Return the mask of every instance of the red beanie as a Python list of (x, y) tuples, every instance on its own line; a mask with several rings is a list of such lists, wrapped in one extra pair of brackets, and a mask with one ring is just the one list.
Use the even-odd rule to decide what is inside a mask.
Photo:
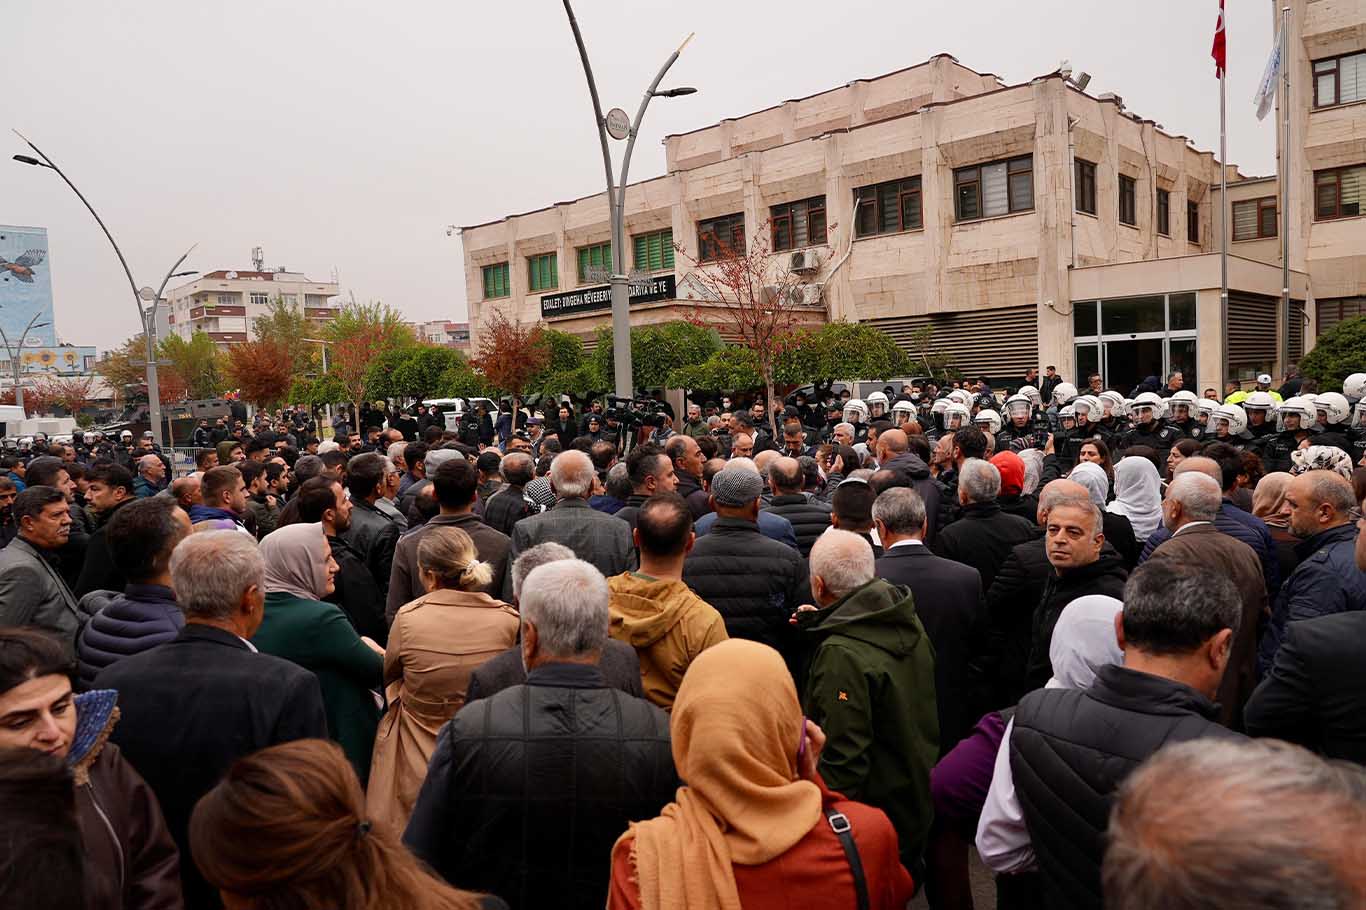
[(993, 456), (990, 461), (998, 470), (1001, 476), (1001, 494), (1008, 496), (1018, 495), (1022, 492), (1025, 474), (1025, 467), (1022, 459), (1015, 452), (1005, 451)]

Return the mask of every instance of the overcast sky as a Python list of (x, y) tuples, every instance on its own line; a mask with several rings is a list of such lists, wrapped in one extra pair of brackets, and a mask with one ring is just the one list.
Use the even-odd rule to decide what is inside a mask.
[[(582, 72), (560, 0), (486, 2), (337, 0), (93, 3), (84, 0), (8, 4), (0, 69), (7, 92), (0, 123), (26, 133), (65, 169), (97, 207), (124, 249), (139, 284), (155, 284), (186, 246), (199, 243), (188, 265), (201, 270), (250, 267), (250, 248), (263, 245), (268, 267), (283, 265), (324, 281), (336, 270), (345, 295), (391, 303), (413, 319), (466, 318), (461, 247), (446, 225), (477, 223), (602, 190), (604, 176)], [(632, 111), (656, 69), (689, 31), (697, 32), (666, 84), (694, 84), (698, 95), (652, 103), (631, 170), (637, 180), (663, 173), (661, 137), (950, 53), (967, 66), (1017, 83), (1053, 70), (1064, 57), (1093, 75), (1090, 93), (1117, 92), (1131, 110), (1218, 152), (1218, 91), (1209, 54), (1217, 0), (1030, 0), (844, 0), (832, 5), (754, 0), (579, 0), (577, 8), (605, 105)], [(54, 174), (8, 161), (23, 145), (6, 130), (0, 169), (0, 223), (48, 227), (58, 330), (64, 341), (108, 348), (139, 329), (124, 277), (98, 227)], [(1275, 168), (1274, 117), (1258, 123), (1251, 102), (1273, 39), (1271, 5), (1263, 0), (1229, 0), (1229, 158), (1247, 173), (1270, 174)]]

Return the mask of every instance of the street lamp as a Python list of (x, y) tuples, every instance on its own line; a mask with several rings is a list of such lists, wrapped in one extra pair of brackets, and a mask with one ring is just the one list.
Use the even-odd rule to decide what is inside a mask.
[[(326, 375), (328, 371), (327, 350), (327, 344), (329, 343), (322, 339), (312, 338), (302, 338), (301, 341), (308, 343), (315, 343), (320, 345), (321, 357), (322, 374)], [(325, 411), (330, 426), (333, 420), (332, 408), (330, 402), (325, 405)]]
[[(652, 97), (678, 97), (695, 93), (694, 87), (681, 87), (659, 91), (658, 84), (694, 35), (689, 35), (664, 63), (645, 92), (634, 120), (622, 131), (624, 112), (615, 109), (604, 117), (585, 45), (569, 0), (562, 0), (580, 54), (593, 106), (605, 171), (612, 236), (613, 273), (610, 280), (614, 362), (615, 393), (618, 398), (634, 398), (631, 357), (629, 308), (629, 286), (625, 266), (624, 205), (631, 156), (641, 122)], [(622, 162), (619, 182), (615, 178), (608, 142), (609, 131), (614, 138), (628, 139)]]
[(22, 134), (15, 130), (16, 134), (37, 154), (38, 158), (21, 154), (11, 156), (16, 162), (51, 169), (68, 185), (95, 219), (114, 249), (130, 285), (143, 329), (147, 349), (145, 365), (149, 400), (149, 415), (154, 442), (160, 448), (163, 444), (163, 438), (157, 372), (155, 319), (162, 292), (171, 278), (196, 272), (175, 272), (195, 248), (194, 245), (180, 257), (168, 271), (159, 288), (154, 291), (149, 287), (139, 288), (131, 273), (125, 258), (106, 225), (83, 194), (51, 159)]
[(20, 360), (27, 336), (31, 330), (49, 326), (47, 322), (38, 323), (37, 321), (43, 313), (39, 312), (30, 319), (19, 339), (17, 350), (10, 345), (9, 338), (0, 327), (0, 339), (4, 344), (13, 370), (15, 399), (16, 406), (23, 408), (24, 404), (21, 382), (21, 365)]

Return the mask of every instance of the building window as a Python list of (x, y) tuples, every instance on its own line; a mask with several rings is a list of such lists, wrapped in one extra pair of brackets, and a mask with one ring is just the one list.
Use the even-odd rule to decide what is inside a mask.
[(634, 266), (637, 270), (651, 272), (674, 268), (674, 248), (671, 227), (662, 230), (632, 235), (633, 248)]
[(1170, 194), (1168, 190), (1158, 188), (1156, 194), (1157, 232), (1165, 236), (1170, 236), (1169, 224), (1170, 220)]
[(1187, 227), (1187, 236), (1190, 243), (1199, 243), (1200, 232), (1199, 231), (1199, 209), (1198, 202), (1188, 200), (1186, 213)]
[(921, 178), (916, 176), (855, 189), (856, 236), (862, 237), (922, 229)]
[(965, 221), (1031, 210), (1033, 205), (1032, 155), (955, 170), (956, 204), (957, 221)]
[(1257, 199), (1234, 201), (1232, 205), (1233, 240), (1238, 241), (1277, 237), (1277, 202), (1274, 196)]
[(232, 306), (238, 304), (238, 297), (233, 294), (217, 294), (217, 306)]
[(825, 199), (824, 195), (772, 207), (770, 220), (773, 250), (780, 251), (825, 244), (827, 235)]
[(1096, 188), (1096, 166), (1093, 162), (1077, 159), (1076, 164), (1075, 182), (1076, 206), (1077, 211), (1093, 215), (1097, 215)]
[(1136, 226), (1137, 222), (1136, 215), (1136, 182), (1134, 178), (1122, 174), (1118, 176), (1119, 195), (1119, 221), (1125, 225)]
[(266, 306), (269, 302), (269, 298), (268, 294), (258, 293), (252, 293), (250, 296), (250, 303), (254, 306)]
[(482, 266), (483, 290), (483, 295), (485, 299), (501, 298), (510, 296), (509, 265), (506, 261), (498, 264)]
[(556, 253), (548, 253), (528, 257), (528, 289), (533, 292), (558, 288)]
[(1315, 220), (1324, 220), (1362, 215), (1361, 206), (1363, 193), (1366, 189), (1366, 164), (1315, 173)]
[(610, 271), (612, 267), (612, 259), (611, 244), (608, 242), (577, 248), (577, 258), (578, 280), (581, 285), (590, 282), (590, 272), (598, 272), (591, 278), (598, 279), (602, 270)]
[(1314, 106), (1317, 108), (1366, 100), (1366, 52), (1357, 52), (1349, 55), (1317, 61), (1313, 63), (1314, 83)]
[(712, 261), (725, 258), (744, 256), (746, 252), (744, 216), (742, 212), (717, 218), (698, 222), (698, 233), (700, 261)]

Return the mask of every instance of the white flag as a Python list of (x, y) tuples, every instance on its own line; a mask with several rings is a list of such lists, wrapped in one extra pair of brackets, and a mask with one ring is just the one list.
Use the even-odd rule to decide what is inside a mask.
[(1271, 109), (1274, 103), (1276, 92), (1276, 84), (1280, 74), (1281, 58), (1281, 42), (1278, 36), (1266, 65), (1263, 76), (1254, 100), (1258, 120), (1263, 120)]

